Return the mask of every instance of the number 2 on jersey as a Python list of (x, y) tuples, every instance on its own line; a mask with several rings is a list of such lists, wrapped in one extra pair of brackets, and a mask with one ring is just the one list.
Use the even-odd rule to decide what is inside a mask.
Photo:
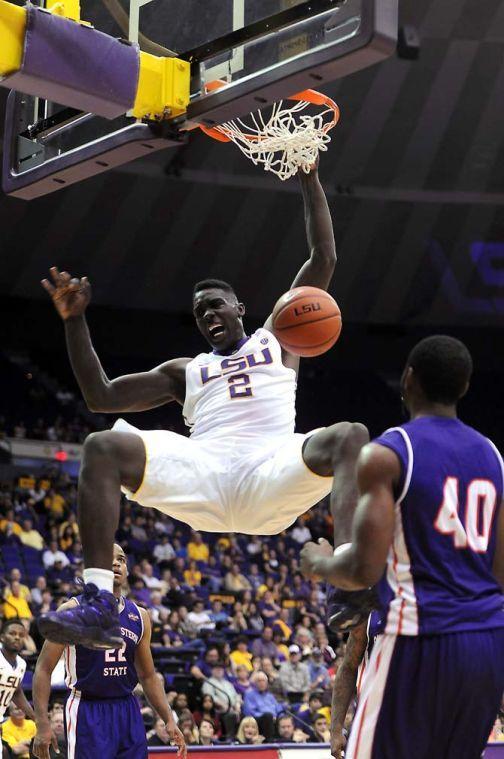
[(464, 525), (460, 517), (459, 480), (455, 477), (447, 477), (443, 489), (443, 500), (433, 526), (441, 533), (445, 535), (452, 535), (454, 547), (458, 549), (469, 548), (475, 552), (482, 553), (486, 551), (488, 547), (492, 521), (495, 508), (497, 495), (495, 487), (491, 481), (482, 479), (472, 480), (468, 486), (465, 499), (465, 509), (461, 510), (464, 515)]
[(238, 398), (251, 397), (253, 394), (250, 384), (250, 375), (243, 373), (234, 375), (228, 378), (229, 391), (231, 399)]

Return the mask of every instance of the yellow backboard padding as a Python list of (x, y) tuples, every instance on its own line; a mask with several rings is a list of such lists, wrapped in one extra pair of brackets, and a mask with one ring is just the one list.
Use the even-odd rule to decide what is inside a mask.
[(0, 78), (13, 73), (20, 68), (22, 61), (26, 23), (26, 12), (24, 8), (9, 3), (4, 0), (0, 0)]
[(80, 20), (80, 4), (79, 0), (47, 0), (45, 8), (54, 14), (79, 22)]
[(140, 66), (139, 81), (132, 115), (140, 119), (146, 118), (155, 119), (174, 117), (185, 113), (190, 99), (190, 64), (185, 61), (175, 58), (158, 57), (144, 52), (140, 52)]

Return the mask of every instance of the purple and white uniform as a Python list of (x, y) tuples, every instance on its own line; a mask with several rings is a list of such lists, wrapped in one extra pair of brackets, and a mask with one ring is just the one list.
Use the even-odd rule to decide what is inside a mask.
[(363, 682), (361, 695), (347, 752), (347, 759), (422, 759), (428, 757), (479, 759), (496, 714), (504, 687), (504, 614), (502, 593), (491, 570), (496, 547), (496, 525), (504, 490), (504, 467), (500, 454), (489, 440), (459, 420), (442, 417), (423, 417), (387, 431), (373, 442), (393, 450), (402, 465), (395, 509), (395, 533), (384, 576), (378, 587), (384, 610), (385, 633), (377, 639)]
[(66, 683), (70, 690), (65, 709), (65, 716), (69, 759), (114, 759), (119, 756), (125, 759), (141, 759), (147, 756), (147, 747), (145, 730), (137, 699), (132, 695), (138, 681), (135, 665), (135, 653), (143, 635), (143, 620), (139, 609), (131, 600), (120, 598), (119, 621), (123, 643), (121, 649), (101, 650), (91, 650), (82, 646), (69, 646), (65, 648), (64, 656), (66, 675)]

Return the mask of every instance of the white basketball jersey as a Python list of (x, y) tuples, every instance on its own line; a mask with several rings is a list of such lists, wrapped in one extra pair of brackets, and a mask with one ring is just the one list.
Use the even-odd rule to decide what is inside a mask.
[(261, 328), (248, 338), (230, 355), (226, 356), (215, 353), (200, 354), (186, 366), (186, 394), (183, 412), (187, 424), (191, 429), (191, 437), (199, 439), (232, 438), (238, 442), (258, 442), (267, 438), (284, 438), (294, 432), (295, 412), (296, 372), (283, 365), (281, 346), (271, 332)]
[(15, 665), (13, 667), (0, 650), (0, 721), (2, 720), (7, 709), (15, 693), (22, 681), (26, 670), (26, 663), (21, 657), (17, 656)]

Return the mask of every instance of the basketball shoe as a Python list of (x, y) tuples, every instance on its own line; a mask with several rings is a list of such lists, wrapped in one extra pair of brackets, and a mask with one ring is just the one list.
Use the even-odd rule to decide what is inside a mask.
[(119, 649), (123, 643), (119, 621), (118, 606), (117, 601), (113, 594), (107, 591), (99, 589), (92, 583), (84, 585), (83, 594), (79, 598), (79, 605), (63, 611), (53, 611), (42, 614), (37, 621), (39, 630), (43, 637), (52, 642), (69, 645), (77, 644), (92, 649)]

